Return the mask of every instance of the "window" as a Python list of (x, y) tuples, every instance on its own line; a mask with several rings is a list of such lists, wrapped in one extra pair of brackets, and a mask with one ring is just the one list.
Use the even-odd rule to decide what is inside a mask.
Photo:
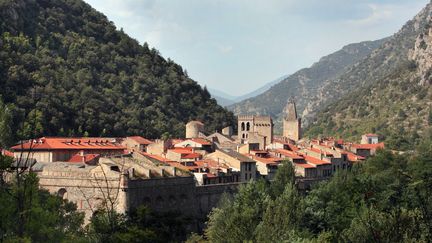
[(244, 131), (245, 129), (245, 124), (243, 121), (241, 124), (241, 131)]
[(246, 131), (250, 131), (250, 124), (248, 121), (246, 124)]

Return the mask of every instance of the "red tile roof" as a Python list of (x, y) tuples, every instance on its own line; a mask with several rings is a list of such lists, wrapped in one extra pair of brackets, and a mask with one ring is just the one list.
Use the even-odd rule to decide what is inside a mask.
[(253, 157), (251, 158), (255, 160), (266, 164), (275, 165), (279, 164), (283, 159), (275, 158), (263, 158), (255, 156), (251, 156)]
[(169, 151), (176, 153), (181, 154), (181, 158), (184, 159), (190, 159), (201, 158), (202, 156), (201, 154), (193, 152), (193, 149), (188, 147), (184, 148), (179, 148), (169, 149)]
[(83, 156), (78, 154), (77, 154), (73, 156), (67, 161), (70, 162), (77, 163), (82, 162), (86, 163), (91, 161), (95, 159), (101, 155), (97, 154), (87, 154)]
[(146, 144), (144, 145), (152, 144), (153, 142), (140, 136), (129, 136), (131, 137), (126, 137), (130, 139), (131, 139), (140, 144)]
[(106, 138), (59, 138), (44, 137), (37, 139), (28, 141), (22, 144), (15, 145), (11, 149), (16, 151), (33, 149), (31, 150), (123, 150), (127, 149), (123, 146)]
[(350, 152), (346, 152), (347, 156), (349, 161), (353, 162), (361, 160), (362, 160), (366, 159), (363, 157)]
[(4, 149), (3, 148), (2, 153), (4, 156), (14, 157), (14, 153), (10, 151)]
[(182, 154), (181, 157), (183, 159), (194, 159), (201, 158), (201, 154), (197, 153), (190, 153), (186, 154)]
[(310, 163), (314, 165), (326, 165), (331, 164), (330, 162), (319, 159), (311, 156), (305, 155), (303, 155), (305, 159), (308, 163)]
[(316, 166), (305, 163), (294, 163), (295, 166), (299, 166), (305, 168), (315, 168)]
[(164, 158), (161, 156), (151, 154), (143, 152), (138, 152), (141, 154), (145, 156), (156, 160), (163, 163), (173, 162), (175, 162), (166, 158)]
[(303, 157), (299, 155), (295, 152), (283, 149), (276, 149), (275, 151), (285, 156), (289, 157), (293, 159), (303, 159)]

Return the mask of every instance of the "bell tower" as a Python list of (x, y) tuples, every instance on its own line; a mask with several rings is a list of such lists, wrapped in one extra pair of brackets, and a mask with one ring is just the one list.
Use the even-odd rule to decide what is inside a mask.
[(293, 98), (289, 98), (283, 112), (284, 113), (283, 122), (283, 136), (292, 140), (297, 141), (301, 139), (301, 118), (298, 117), (295, 102)]

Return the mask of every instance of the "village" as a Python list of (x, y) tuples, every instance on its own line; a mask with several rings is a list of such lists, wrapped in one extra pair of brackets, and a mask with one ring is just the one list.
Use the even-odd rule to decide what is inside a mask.
[(185, 138), (149, 140), (140, 136), (133, 136), (121, 138), (107, 137), (89, 137), (75, 138), (43, 137), (21, 142), (11, 148), (2, 150), (3, 155), (15, 157), (14, 167), (35, 172), (38, 176), (40, 187), (77, 204), (78, 210), (84, 212), (87, 220), (107, 201), (111, 203), (111, 207), (122, 214), (144, 204), (157, 211), (177, 210), (196, 218), (204, 218), (218, 202), (223, 193), (234, 193), (240, 184), (261, 178), (272, 180), (283, 161), (289, 162), (294, 168), (299, 189), (306, 190), (314, 183), (327, 179), (338, 170), (345, 170), (375, 154), (378, 149), (384, 148), (384, 144), (380, 142), (377, 134), (364, 134), (359, 144), (333, 138), (307, 139), (302, 138), (301, 118), (297, 114), (295, 102), (291, 99), (287, 102), (284, 112), (282, 136), (274, 136), (273, 131), (273, 119), (269, 116), (238, 116), (238, 131), (235, 135), (232, 127), (226, 127), (222, 131), (204, 135), (204, 124), (200, 121), (189, 121), (185, 127)]

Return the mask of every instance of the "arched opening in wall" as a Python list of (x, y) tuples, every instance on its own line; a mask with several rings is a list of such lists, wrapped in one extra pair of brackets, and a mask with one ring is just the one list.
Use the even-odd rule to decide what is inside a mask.
[(58, 190), (57, 195), (63, 199), (67, 199), (67, 190), (64, 188), (62, 188)]
[(246, 124), (246, 131), (250, 131), (250, 124), (248, 121)]
[(245, 129), (245, 124), (243, 121), (241, 124), (241, 131), (244, 131)]
[(245, 134), (242, 134), (242, 138), (244, 139), (245, 138)]

